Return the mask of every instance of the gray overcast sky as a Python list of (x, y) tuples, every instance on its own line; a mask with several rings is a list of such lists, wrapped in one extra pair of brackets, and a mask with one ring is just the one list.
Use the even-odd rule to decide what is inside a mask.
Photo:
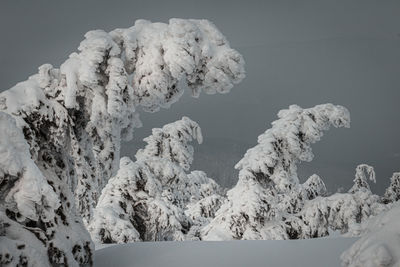
[[(143, 127), (137, 131), (136, 141), (149, 134), (152, 127), (158, 127), (187, 115), (200, 123), (206, 140), (201, 147), (196, 147), (198, 158), (194, 164), (225, 184), (233, 184), (235, 180), (230, 170), (246, 149), (255, 144), (257, 136), (267, 129), (279, 110), (295, 103), (303, 107), (329, 102), (346, 106), (352, 114), (352, 129), (335, 129), (327, 133), (319, 143), (314, 145), (315, 161), (300, 166), (300, 174), (304, 177), (316, 172), (325, 180), (331, 190), (341, 186), (348, 187), (351, 183), (356, 165), (362, 163), (372, 164), (377, 171), (378, 185), (372, 188), (381, 193), (393, 171), (400, 171), (400, 1), (219, 1), (215, 0), (155, 1), (38, 1), (2, 0), (0, 4), (0, 27), (1, 31), (0, 54), (0, 90), (5, 90), (36, 72), (39, 64), (50, 63), (57, 67), (77, 48), (85, 32), (94, 29), (111, 30), (118, 27), (130, 27), (137, 18), (165, 22), (171, 17), (188, 18), (204, 18), (213, 21), (229, 40), (232, 47), (242, 53), (246, 61), (247, 78), (227, 95), (202, 96), (198, 99), (191, 99), (188, 93), (170, 109), (153, 114), (142, 114)], [(132, 155), (140, 142), (125, 145), (123, 153)]]

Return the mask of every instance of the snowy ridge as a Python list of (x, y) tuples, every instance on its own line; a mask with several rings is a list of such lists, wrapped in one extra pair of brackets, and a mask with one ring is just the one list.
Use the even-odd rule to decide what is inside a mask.
[(0, 111), (0, 132), (2, 137), (0, 141), (0, 235), (0, 264), (14, 266), (45, 266), (52, 262), (52, 264), (67, 264), (74, 266), (93, 262), (92, 255), (93, 245), (80, 217), (72, 209), (60, 204), (65, 200), (55, 193), (52, 181), (47, 181), (45, 176), (32, 159), (29, 150), (29, 146), (20, 128), (16, 126), (15, 120), (8, 114)]

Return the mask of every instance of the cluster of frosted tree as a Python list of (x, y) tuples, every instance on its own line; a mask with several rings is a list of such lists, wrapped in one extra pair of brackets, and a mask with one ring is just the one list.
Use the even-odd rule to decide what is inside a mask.
[[(306, 109), (293, 105), (285, 110), (281, 110), (278, 114), (279, 119), (272, 123), (272, 127), (258, 137), (258, 145), (248, 150), (243, 159), (235, 166), (239, 171), (239, 179), (237, 185), (227, 192), (227, 200), (216, 213), (216, 217), (200, 231), (203, 240), (260, 239), (294, 239), (319, 237), (328, 235), (329, 229), (339, 230), (350, 235), (360, 235), (367, 220), (385, 210), (387, 206), (379, 196), (372, 194), (367, 181), (369, 179), (375, 181), (375, 174), (372, 167), (363, 164), (357, 167), (353, 187), (346, 193), (338, 193), (327, 197), (325, 185), (319, 176), (313, 175), (303, 185), (299, 181), (296, 164), (302, 161), (311, 161), (313, 157), (310, 145), (321, 139), (324, 130), (328, 130), (330, 126), (339, 127), (350, 127), (350, 117), (348, 112), (344, 107), (325, 104)], [(394, 178), (385, 196), (387, 203), (392, 202), (399, 197), (398, 179)]]
[[(197, 97), (202, 90), (208, 93), (225, 93), (244, 78), (244, 63), (241, 55), (230, 47), (228, 42), (212, 23), (205, 20), (191, 20), (173, 19), (167, 24), (138, 20), (132, 28), (114, 30), (108, 33), (101, 30), (87, 32), (78, 49), (57, 69), (48, 64), (41, 66), (38, 74), (0, 94), (1, 129), (0, 200), (0, 264), (13, 266), (17, 263), (33, 266), (60, 265), (83, 265), (92, 263), (93, 243), (84, 225), (88, 225), (102, 190), (109, 179), (118, 172), (121, 140), (131, 140), (133, 129), (141, 124), (137, 113), (138, 109), (154, 112), (163, 107), (168, 107), (179, 99), (186, 85), (192, 89), (193, 96)], [(207, 180), (203, 173), (190, 174), (200, 181)], [(161, 209), (161, 204), (157, 207), (154, 202), (151, 207)], [(155, 167), (150, 171), (163, 172)]]
[(153, 128), (152, 135), (144, 139), (147, 143), (146, 147), (138, 151), (136, 155), (136, 162), (132, 162), (128, 157), (121, 158), (120, 168), (116, 176), (110, 179), (103, 191), (94, 213), (94, 217), (88, 228), (95, 241), (105, 243), (122, 243), (138, 241), (154, 241), (195, 239), (199, 228), (213, 217), (223, 198), (219, 193), (219, 186), (202, 171), (193, 171), (187, 174), (193, 159), (193, 147), (187, 143), (193, 139), (201, 143), (202, 137), (199, 125), (186, 117), (181, 120), (166, 125), (162, 128)]
[[(349, 112), (344, 107), (327, 104), (307, 109), (293, 106), (279, 112), (277, 121), (272, 123), (272, 128), (258, 137), (258, 145), (250, 149), (236, 167), (239, 171), (239, 180), (236, 186), (228, 192), (226, 198), (220, 195), (219, 186), (202, 171), (188, 171), (193, 158), (193, 148), (188, 144), (193, 138), (201, 143), (201, 131), (196, 123), (185, 117), (181, 120), (153, 130), (145, 148), (137, 152), (135, 162), (127, 158), (120, 159), (120, 142), (132, 139), (134, 127), (142, 126), (137, 111), (154, 112), (168, 107), (179, 99), (185, 87), (191, 88), (193, 97), (198, 97), (201, 91), (208, 93), (226, 93), (244, 78), (244, 63), (240, 54), (231, 48), (223, 35), (209, 21), (173, 19), (167, 24), (139, 20), (129, 29), (117, 29), (109, 33), (99, 30), (88, 32), (76, 52), (57, 69), (48, 64), (40, 66), (38, 74), (0, 94), (0, 266), (92, 265), (93, 261), (93, 243), (87, 228), (95, 240), (103, 243), (160, 240), (294, 239), (326, 236), (330, 228), (353, 236), (370, 231), (342, 258), (347, 265), (363, 265), (372, 250), (370, 240), (382, 240), (382, 236), (398, 233), (396, 226), (388, 223), (388, 231), (377, 235), (372, 233), (389, 218), (397, 217), (398, 209), (385, 213), (400, 197), (400, 173), (395, 173), (383, 198), (371, 193), (367, 180), (375, 181), (375, 174), (371, 166), (363, 165), (357, 167), (353, 187), (346, 193), (339, 193), (327, 196), (325, 185), (319, 176), (313, 175), (303, 185), (299, 181), (296, 164), (312, 160), (311, 144), (320, 140), (324, 131), (333, 127), (350, 127)], [(375, 249), (381, 265), (394, 263), (398, 258), (391, 250), (397, 246), (392, 239)], [(373, 222), (374, 217), (378, 226), (370, 226)]]
[(95, 212), (94, 218), (89, 226), (89, 230), (96, 241), (104, 243), (120, 243), (138, 241), (175, 240), (288, 239), (313, 238), (329, 235), (329, 230), (338, 230), (347, 235), (359, 235), (364, 232), (369, 219), (388, 209), (400, 196), (400, 176), (395, 173), (383, 198), (371, 193), (368, 180), (375, 182), (375, 173), (372, 167), (362, 163), (357, 167), (353, 185), (347, 193), (338, 193), (328, 196), (324, 183), (318, 175), (312, 175), (303, 185), (299, 182), (296, 165), (301, 161), (311, 161), (313, 157), (310, 145), (321, 139), (324, 130), (334, 127), (350, 127), (350, 115), (344, 107), (326, 104), (307, 109), (303, 109), (295, 105), (279, 112), (277, 121), (272, 123), (272, 127), (258, 138), (258, 145), (248, 150), (244, 157), (235, 167), (240, 170), (238, 184), (227, 193), (227, 198), (221, 196), (217, 185), (202, 172), (197, 171), (187, 174), (193, 155), (193, 148), (186, 143), (194, 138), (201, 142), (198, 125), (187, 118), (154, 130), (152, 135), (145, 139), (147, 146), (136, 153), (136, 163), (127, 158), (122, 159), (119, 173), (110, 180), (103, 192)]

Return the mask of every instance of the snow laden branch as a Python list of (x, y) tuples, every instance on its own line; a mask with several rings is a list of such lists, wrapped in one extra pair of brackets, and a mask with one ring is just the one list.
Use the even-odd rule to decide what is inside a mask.
[[(272, 128), (268, 130), (258, 138), (258, 145), (248, 150), (243, 159), (235, 166), (240, 170), (238, 184), (227, 193), (227, 199), (217, 212), (215, 218), (201, 229), (201, 239), (206, 240), (254, 239), (297, 239), (321, 237), (329, 235), (329, 230), (339, 231), (343, 234), (349, 236), (359, 236), (368, 230), (369, 221), (392, 207), (392, 203), (400, 199), (399, 186), (400, 177), (396, 172), (392, 177), (390, 185), (383, 197), (376, 195), (371, 192), (368, 180), (376, 181), (374, 168), (365, 164), (357, 166), (353, 185), (347, 193), (338, 193), (328, 196), (324, 183), (318, 175), (312, 175), (305, 183), (300, 184), (297, 174), (297, 163), (312, 160), (311, 144), (320, 140), (324, 131), (332, 125), (336, 127), (349, 127), (350, 119), (348, 111), (344, 107), (326, 104), (307, 109), (303, 109), (297, 106), (292, 106), (278, 113), (279, 119), (272, 123)], [(346, 258), (347, 263), (351, 260)]]
[(356, 169), (355, 179), (353, 180), (354, 184), (352, 188), (348, 192), (353, 193), (361, 190), (366, 191), (371, 191), (368, 182), (368, 180), (372, 181), (376, 184), (376, 180), (375, 173), (373, 167), (370, 166), (365, 164), (360, 164)]
[(148, 143), (145, 148), (138, 151), (136, 155), (136, 162), (132, 162), (128, 157), (121, 158), (120, 168), (116, 176), (110, 179), (103, 191), (95, 211), (94, 217), (89, 226), (89, 230), (94, 240), (103, 243), (122, 243), (140, 241), (155, 241), (196, 239), (196, 230), (213, 216), (223, 197), (219, 193), (219, 186), (202, 171), (194, 171), (189, 174), (185, 173), (189, 168), (193, 158), (193, 147), (187, 143), (195, 139), (200, 143), (202, 139), (201, 130), (197, 123), (184, 116), (181, 120), (166, 125), (162, 128), (154, 128), (151, 135), (143, 140)]
[[(27, 80), (0, 94), (0, 111), (11, 115), (29, 147), (29, 157), (35, 166), (28, 170), (39, 170), (42, 175), (33, 175), (36, 180), (22, 179), (21, 173), (2, 178), (2, 191), (14, 187), (14, 181), (30, 181), (25, 187), (36, 191), (40, 188), (50, 188), (60, 202), (59, 206), (44, 205), (57, 214), (52, 227), (43, 222), (48, 222), (40, 216), (27, 220), (16, 217), (6, 210), (15, 212), (18, 207), (23, 207), (22, 198), (14, 198), (15, 203), (12, 210), (1, 201), (2, 221), (12, 220), (15, 226), (32, 232), (35, 240), (43, 243), (42, 255), (49, 255), (42, 265), (56, 265), (66, 261), (70, 264), (88, 264), (93, 258), (92, 244), (82, 225), (81, 216), (85, 225), (90, 222), (101, 192), (109, 179), (117, 173), (119, 166), (121, 141), (133, 138), (133, 129), (141, 126), (138, 110), (154, 112), (163, 107), (168, 107), (179, 99), (185, 87), (190, 87), (195, 98), (203, 91), (209, 93), (228, 93), (233, 85), (244, 79), (244, 62), (242, 56), (230, 47), (226, 39), (211, 22), (204, 20), (171, 19), (168, 24), (138, 20), (133, 27), (109, 32), (98, 30), (88, 32), (78, 48), (58, 69), (46, 63), (39, 68), (39, 72)], [(57, 241), (62, 227), (73, 228), (77, 225), (76, 236), (69, 236), (70, 242)], [(172, 154), (170, 160), (179, 161), (185, 166), (190, 162), (186, 155), (176, 156)], [(14, 238), (11, 230), (1, 227), (2, 236)], [(11, 253), (1, 252), (1, 256), (18, 257), (13, 247)], [(0, 175), (10, 173), (2, 169)], [(30, 257), (28, 265), (35, 260)], [(38, 229), (30, 225), (41, 225)], [(52, 194), (47, 194), (48, 198), (52, 198)], [(42, 246), (35, 246), (39, 251)]]
[(48, 180), (44, 175), (48, 171), (39, 169), (32, 159), (29, 146), (20, 128), (18, 128), (14, 119), (4, 112), (0, 112), (0, 227), (0, 266), (45, 266), (52, 265), (56, 266), (67, 265), (74, 266), (88, 264), (92, 264), (91, 252), (93, 247), (90, 237), (74, 207), (74, 203), (65, 200), (74, 198), (68, 195), (57, 195), (54, 189), (55, 186), (62, 186), (61, 190), (72, 195), (70, 191), (65, 190), (66, 185), (57, 185), (58, 179), (55, 175), (50, 175)]
[(289, 238), (284, 222), (286, 215), (300, 212), (307, 197), (314, 198), (319, 194), (323, 194), (325, 190), (322, 180), (312, 177), (304, 186), (300, 184), (297, 174), (297, 164), (301, 161), (311, 161), (313, 157), (310, 145), (321, 139), (324, 130), (328, 130), (330, 126), (339, 127), (350, 127), (350, 114), (344, 107), (330, 104), (324, 104), (307, 109), (303, 109), (298, 106), (294, 105), (285, 110), (281, 110), (278, 114), (278, 119), (272, 123), (272, 127), (258, 137), (258, 145), (248, 150), (242, 160), (234, 167), (239, 169), (239, 179), (237, 184), (233, 189), (229, 190), (227, 195), (228, 199), (217, 213), (215, 219), (203, 229), (203, 236), (205, 240), (254, 239), (284, 239)]
[(203, 139), (201, 130), (198, 124), (187, 117), (183, 117), (182, 119), (173, 123), (165, 125), (162, 129), (154, 128), (151, 135), (143, 140), (147, 143), (146, 148), (138, 150), (136, 157), (137, 160), (146, 160), (146, 158), (152, 158), (154, 157), (166, 159), (178, 165), (186, 171), (188, 171), (193, 160), (193, 147), (187, 143), (194, 139), (201, 145)]

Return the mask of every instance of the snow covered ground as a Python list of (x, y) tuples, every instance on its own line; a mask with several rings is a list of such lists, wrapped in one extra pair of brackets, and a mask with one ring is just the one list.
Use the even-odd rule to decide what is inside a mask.
[(199, 242), (140, 242), (106, 247), (102, 246), (96, 247), (95, 260), (95, 266), (100, 267), (104, 266), (155, 267), (155, 266), (172, 267), (186, 266), (195, 267), (213, 266), (222, 267), (226, 266), (233, 267), (245, 267), (271, 266), (275, 267), (284, 266), (311, 267), (315, 266), (334, 267), (341, 266), (340, 261), (340, 255), (355, 242), (358, 238), (350, 238), (338, 237), (336, 238), (326, 238), (290, 241), (234, 241), (212, 242), (203, 241)]

